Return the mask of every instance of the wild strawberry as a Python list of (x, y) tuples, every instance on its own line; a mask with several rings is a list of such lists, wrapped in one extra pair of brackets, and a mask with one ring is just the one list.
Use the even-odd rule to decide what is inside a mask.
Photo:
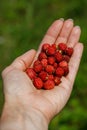
[(47, 65), (46, 70), (47, 73), (51, 74), (55, 72), (55, 70), (53, 66), (51, 65)]
[(56, 50), (57, 48), (57, 46), (54, 42), (51, 46)]
[(38, 57), (39, 60), (46, 59), (47, 57), (45, 53), (43, 52), (41, 52)]
[(48, 60), (47, 59), (43, 59), (42, 58), (41, 63), (44, 68), (47, 66), (48, 62)]
[(61, 78), (56, 76), (54, 78), (55, 85), (59, 85), (61, 82)]
[(53, 65), (55, 62), (55, 58), (51, 56), (52, 57), (48, 57), (48, 64)]
[(53, 65), (55, 69), (58, 67), (58, 64), (55, 62)]
[(63, 67), (64, 72), (64, 76), (66, 76), (69, 72), (69, 67), (67, 66), (65, 67)]
[(37, 65), (34, 65), (34, 69), (36, 73), (37, 71), (37, 73), (41, 71), (42, 71), (43, 67), (41, 63)]
[(49, 90), (54, 88), (55, 84), (53, 80), (47, 80), (44, 84), (44, 89)]
[(43, 71), (42, 70), (39, 74), (39, 76), (44, 82), (47, 78), (47, 72)]
[(49, 46), (50, 48), (50, 44), (46, 43), (42, 45), (42, 51), (45, 51), (46, 52), (48, 48)]
[(63, 60), (66, 60), (64, 61), (69, 62), (70, 58), (68, 55), (63, 55)]
[(38, 60), (36, 60), (33, 65), (34, 66), (38, 65), (39, 63), (40, 65), (40, 61)]
[(66, 54), (71, 57), (73, 53), (73, 48), (72, 47), (68, 47), (66, 50)]
[(48, 46), (47, 53), (49, 55), (54, 55), (55, 53), (55, 48), (51, 46), (49, 48)]
[(45, 53), (43, 52), (41, 52), (38, 57), (38, 58), (41, 62), (42, 59), (46, 59), (47, 57)]
[(43, 86), (43, 80), (42, 82), (41, 78), (37, 77), (38, 78), (35, 78), (33, 82), (34, 86), (38, 89), (41, 89)]
[(67, 67), (68, 65), (68, 63), (67, 62), (63, 60), (63, 62), (62, 60), (59, 64), (59, 66), (63, 68), (63, 67)]
[(58, 47), (59, 49), (60, 50), (65, 51), (67, 47), (68, 46), (64, 43), (59, 43)]
[(52, 80), (54, 80), (54, 76), (51, 74), (52, 75), (48, 75), (47, 78), (47, 79)]
[(58, 77), (62, 77), (64, 75), (64, 71), (63, 68), (59, 67), (56, 69), (56, 74)]
[(34, 79), (36, 76), (36, 75), (35, 71), (31, 68), (27, 68), (26, 72), (27, 74), (30, 78), (30, 79)]
[(55, 57), (57, 61), (58, 62), (62, 61), (63, 57), (61, 53), (58, 51), (55, 53)]

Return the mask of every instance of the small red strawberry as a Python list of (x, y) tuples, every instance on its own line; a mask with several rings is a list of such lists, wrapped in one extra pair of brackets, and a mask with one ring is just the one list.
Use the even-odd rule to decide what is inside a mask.
[(41, 52), (38, 57), (38, 58), (41, 62), (42, 59), (46, 59), (47, 57), (45, 53), (43, 52)]
[(73, 53), (73, 48), (72, 47), (68, 47), (66, 50), (66, 54), (71, 57)]
[(54, 88), (55, 84), (53, 80), (47, 80), (44, 84), (44, 89), (49, 90)]
[(47, 65), (46, 70), (47, 73), (50, 74), (54, 73), (55, 71), (54, 67), (51, 65)]
[(33, 65), (34, 66), (38, 65), (39, 63), (40, 65), (40, 61), (38, 60), (36, 60)]
[(54, 80), (54, 76), (51, 74), (52, 75), (48, 75), (47, 78), (47, 79), (52, 80)]
[(54, 78), (55, 85), (59, 85), (61, 82), (61, 78), (56, 76)]
[(50, 44), (46, 43), (42, 45), (42, 51), (45, 51), (46, 52), (48, 48), (49, 46), (50, 48)]
[(63, 68), (63, 67), (67, 67), (68, 65), (68, 63), (67, 62), (63, 60), (63, 62), (62, 60), (59, 64), (59, 66)]
[(68, 63), (65, 61), (61, 61), (59, 64), (60, 67), (63, 68), (64, 72), (64, 76), (66, 76), (69, 72)]
[(56, 44), (55, 43), (51, 45), (55, 50), (58, 49)]
[(56, 70), (58, 66), (58, 65), (55, 61), (55, 63), (53, 65)]
[(64, 61), (69, 62), (70, 58), (68, 55), (63, 55), (63, 60), (66, 60)]
[(34, 65), (34, 69), (36, 73), (37, 71), (37, 73), (42, 71), (43, 67), (41, 63), (37, 65)]
[(62, 55), (58, 50), (55, 54), (55, 59), (56, 57), (57, 62), (59, 62), (63, 60), (63, 56)]
[(47, 59), (43, 59), (42, 58), (41, 63), (44, 68), (47, 66), (48, 62), (48, 60)]
[(69, 67), (67, 66), (68, 67), (63, 67), (64, 72), (64, 76), (68, 76), (67, 75), (69, 72)]
[(64, 71), (63, 68), (59, 67), (56, 69), (56, 74), (58, 77), (62, 77), (64, 75)]
[(60, 50), (65, 51), (67, 47), (68, 46), (64, 43), (59, 43), (58, 47), (59, 49)]
[(55, 48), (51, 46), (49, 48), (48, 46), (47, 53), (49, 56), (51, 55), (54, 55), (55, 53)]
[(34, 79), (36, 76), (36, 74), (34, 70), (32, 69), (34, 68), (27, 68), (26, 72), (27, 74), (30, 78), (30, 79)]
[(39, 76), (44, 82), (47, 78), (47, 72), (43, 71), (42, 70), (39, 74)]
[(55, 59), (52, 55), (51, 57), (48, 57), (48, 64), (53, 65), (55, 63)]
[(39, 77), (35, 78), (33, 82), (34, 86), (38, 89), (41, 89), (43, 86), (43, 80), (42, 82), (41, 78), (37, 78)]

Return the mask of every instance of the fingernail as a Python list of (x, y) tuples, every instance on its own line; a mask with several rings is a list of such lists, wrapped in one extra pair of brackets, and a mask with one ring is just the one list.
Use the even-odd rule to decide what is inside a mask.
[(64, 18), (60, 18), (59, 20), (64, 21)]
[(74, 20), (70, 18), (68, 20), (73, 22)]
[(77, 33), (81, 30), (80, 26), (76, 25), (78, 26), (75, 26), (75, 33)]
[(80, 29), (80, 26), (78, 25), (74, 27), (76, 27), (76, 28)]

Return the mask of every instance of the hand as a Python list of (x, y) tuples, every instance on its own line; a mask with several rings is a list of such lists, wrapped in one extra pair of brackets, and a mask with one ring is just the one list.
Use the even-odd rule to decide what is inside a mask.
[[(43, 120), (47, 122), (47, 125), (51, 119), (57, 114), (58, 114), (65, 105), (70, 96), (73, 86), (75, 78), (75, 77), (77, 73), (81, 58), (83, 49), (83, 45), (80, 43), (79, 42), (80, 34), (81, 32), (80, 27), (76, 26), (73, 25), (73, 21), (70, 19), (64, 21), (61, 19), (55, 21), (48, 30), (45, 36), (42, 41), (38, 50), (36, 54), (35, 50), (31, 50), (27, 52), (23, 55), (14, 60), (15, 61), (2, 72), (2, 76), (4, 81), (4, 88), (5, 100), (5, 104), (7, 104), (7, 106), (12, 106), (12, 108), (16, 106), (22, 110), (22, 109), (26, 112), (32, 113), (32, 111), (36, 111), (37, 114), (37, 112), (45, 119)], [(43, 43), (51, 43), (49, 44), (55, 43), (57, 44), (61, 42), (66, 43), (67, 45), (72, 47), (74, 48), (74, 52), (69, 63), (69, 74), (65, 77), (62, 78), (62, 83), (58, 86), (51, 90), (37, 90), (33, 85), (31, 81), (25, 72), (26, 68), (32, 65), (33, 62), (37, 57), (40, 51), (41, 47)], [(4, 118), (5, 114), (4, 113), (5, 110), (4, 109), (2, 118)], [(37, 124), (37, 119), (36, 122)]]

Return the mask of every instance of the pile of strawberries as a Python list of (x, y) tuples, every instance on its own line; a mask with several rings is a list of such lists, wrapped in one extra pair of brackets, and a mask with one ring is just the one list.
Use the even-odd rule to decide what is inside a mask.
[(73, 52), (73, 48), (69, 47), (64, 43), (59, 43), (58, 45), (54, 44), (51, 45), (47, 43), (46, 43), (42, 45), (41, 51), (37, 59), (34, 63), (32, 68), (27, 68), (26, 72), (29, 77), (32, 81), (34, 85), (37, 89), (43, 89), (41, 88), (48, 90), (53, 88), (61, 83), (61, 78), (62, 76), (66, 76), (69, 72), (68, 62), (69, 62), (71, 55), (72, 57)]

